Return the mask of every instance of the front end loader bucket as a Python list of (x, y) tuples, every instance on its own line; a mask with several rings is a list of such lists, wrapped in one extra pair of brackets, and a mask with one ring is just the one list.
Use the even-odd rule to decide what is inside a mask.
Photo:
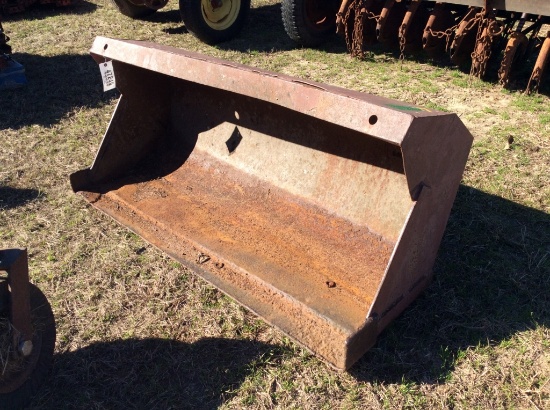
[(337, 368), (346, 369), (374, 344), (377, 336), (430, 282), (432, 268), (473, 139), (456, 115), (425, 110), (393, 100), (306, 81), (155, 44), (98, 37), (90, 50), (97, 63), (112, 60), (117, 85), (122, 95), (91, 168), (71, 174), (71, 186), (95, 206), (189, 268)]

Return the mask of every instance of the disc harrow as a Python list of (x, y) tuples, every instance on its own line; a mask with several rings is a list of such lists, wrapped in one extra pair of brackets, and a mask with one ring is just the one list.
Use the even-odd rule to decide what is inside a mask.
[(506, 87), (511, 86), (515, 74), (522, 70), (525, 65), (534, 62), (534, 67), (526, 89), (527, 93), (537, 92), (546, 78), (550, 56), (550, 1), (520, 2), (516, 1), (480, 0), (440, 2), (420, 0), (344, 0), (337, 15), (337, 31), (343, 35), (350, 55), (361, 58), (377, 43), (389, 48), (398, 47), (402, 60), (406, 55), (423, 51), (431, 58), (440, 60), (446, 59), (452, 64), (462, 66), (470, 62), (470, 74), (481, 79), (486, 78), (491, 62), (501, 60), (497, 74), (499, 83)]

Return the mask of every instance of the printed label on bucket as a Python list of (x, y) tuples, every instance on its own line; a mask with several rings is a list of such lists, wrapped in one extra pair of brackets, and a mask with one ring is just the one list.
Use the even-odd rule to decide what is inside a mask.
[(103, 87), (104, 91), (107, 91), (116, 88), (116, 85), (114, 71), (111, 61), (107, 61), (99, 64), (99, 66), (103, 82)]

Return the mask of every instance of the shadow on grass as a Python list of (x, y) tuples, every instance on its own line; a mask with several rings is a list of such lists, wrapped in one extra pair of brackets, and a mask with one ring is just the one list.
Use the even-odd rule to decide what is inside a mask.
[(0, 210), (6, 210), (16, 208), (34, 200), (40, 197), (40, 191), (33, 189), (19, 189), (6, 186), (0, 186)]
[(274, 4), (251, 9), (249, 13), (247, 22), (239, 35), (235, 38), (231, 40), (217, 45), (216, 47), (223, 50), (231, 50), (248, 53), (251, 52), (272, 52), (292, 50), (299, 47), (296, 43), (291, 40), (286, 33), (282, 21), (280, 4)]
[[(276, 52), (304, 48), (290, 39), (285, 30), (283, 24), (280, 4), (274, 4), (251, 9), (248, 18), (248, 20), (241, 33), (235, 38), (231, 40), (217, 45), (216, 47), (223, 50), (230, 50), (248, 53), (253, 52)], [(344, 58), (347, 53), (344, 40), (335, 34), (328, 38), (326, 42), (319, 46), (317, 49), (334, 54), (342, 54)]]
[(461, 186), (436, 260), (434, 281), (420, 298), (415, 301), (380, 337), (377, 345), (362, 358), (350, 371), (358, 380), (391, 382), (436, 383), (444, 381), (453, 369), (460, 351), (477, 346), (497, 345), (519, 332), (539, 326), (550, 326), (550, 238), (550, 215), (465, 186)]
[(145, 17), (141, 20), (159, 23), (173, 23), (182, 22), (181, 14), (180, 14), (179, 10), (175, 10), (159, 9), (155, 13)]
[[(350, 374), (360, 382), (387, 383), (444, 383), (455, 366), (460, 352), (475, 346), (497, 345), (522, 331), (542, 326), (550, 327), (550, 215), (465, 186), (461, 186), (435, 266), (435, 280), (422, 295), (380, 337), (377, 344), (350, 369)], [(52, 377), (35, 401), (35, 409), (49, 409), (63, 403), (69, 408), (108, 408), (113, 409), (152, 408), (215, 408), (232, 397), (230, 392), (239, 388), (248, 376), (255, 374), (254, 363), (268, 356), (285, 356), (284, 348), (253, 341), (206, 338), (191, 344), (159, 339), (125, 340), (93, 344), (83, 349), (57, 355)], [(319, 367), (319, 372), (332, 372), (327, 368)]]
[(39, 4), (37, 3), (30, 6), (24, 11), (16, 14), (4, 14), (2, 17), (2, 21), (8, 23), (6, 29), (9, 27), (9, 21), (32, 20), (42, 20), (52, 16), (63, 14), (70, 15), (81, 15), (93, 13), (98, 7), (96, 4), (81, 0), (73, 0), (73, 4), (66, 6), (60, 6), (58, 7), (53, 4)]
[(73, 352), (56, 355), (52, 376), (35, 399), (33, 409), (73, 408), (143, 409), (215, 409), (231, 395), (230, 391), (238, 387), (249, 373), (248, 366), (251, 361), (276, 348), (260, 342), (214, 338), (206, 338), (190, 344), (164, 339), (124, 340), (94, 344)]
[(74, 109), (100, 106), (118, 95), (118, 91), (103, 92), (100, 74), (98, 66), (89, 55), (62, 55), (47, 57), (15, 52), (12, 58), (24, 65), (28, 84), (24, 87), (18, 89), (3, 91), (0, 100), (0, 130), (10, 128), (16, 129), (35, 124), (45, 126), (50, 126), (57, 123)]

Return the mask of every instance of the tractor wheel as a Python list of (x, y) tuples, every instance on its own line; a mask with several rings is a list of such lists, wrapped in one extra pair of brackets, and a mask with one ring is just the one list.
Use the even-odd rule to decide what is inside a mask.
[[(0, 410), (22, 409), (31, 401), (32, 397), (38, 390), (50, 370), (55, 344), (56, 335), (55, 322), (51, 308), (45, 296), (36, 286), (29, 284), (32, 323), (34, 328), (33, 349), (29, 357), (23, 357), (13, 352), (13, 348), (5, 347), (11, 345), (11, 325), (8, 319), (9, 315), (7, 310), (0, 311), (0, 358), (4, 367), (4, 373), (0, 372)], [(0, 281), (0, 295), (8, 295), (7, 281)], [(0, 303), (0, 306), (6, 306), (6, 303)]]
[(340, 2), (335, 0), (320, 1), (318, 0), (282, 0), (282, 18), (285, 30), (290, 38), (300, 44), (307, 47), (313, 47), (322, 44), (328, 37), (336, 32), (336, 14), (338, 11)]
[(143, 4), (137, 4), (129, 0), (110, 0), (118, 9), (123, 15), (136, 19), (144, 18), (153, 14), (157, 11), (148, 7)]
[(244, 26), (247, 18), (250, 7), (250, 0), (180, 0), (179, 5), (182, 18), (187, 29), (199, 39), (204, 42), (211, 45), (227, 41), (237, 36)]

